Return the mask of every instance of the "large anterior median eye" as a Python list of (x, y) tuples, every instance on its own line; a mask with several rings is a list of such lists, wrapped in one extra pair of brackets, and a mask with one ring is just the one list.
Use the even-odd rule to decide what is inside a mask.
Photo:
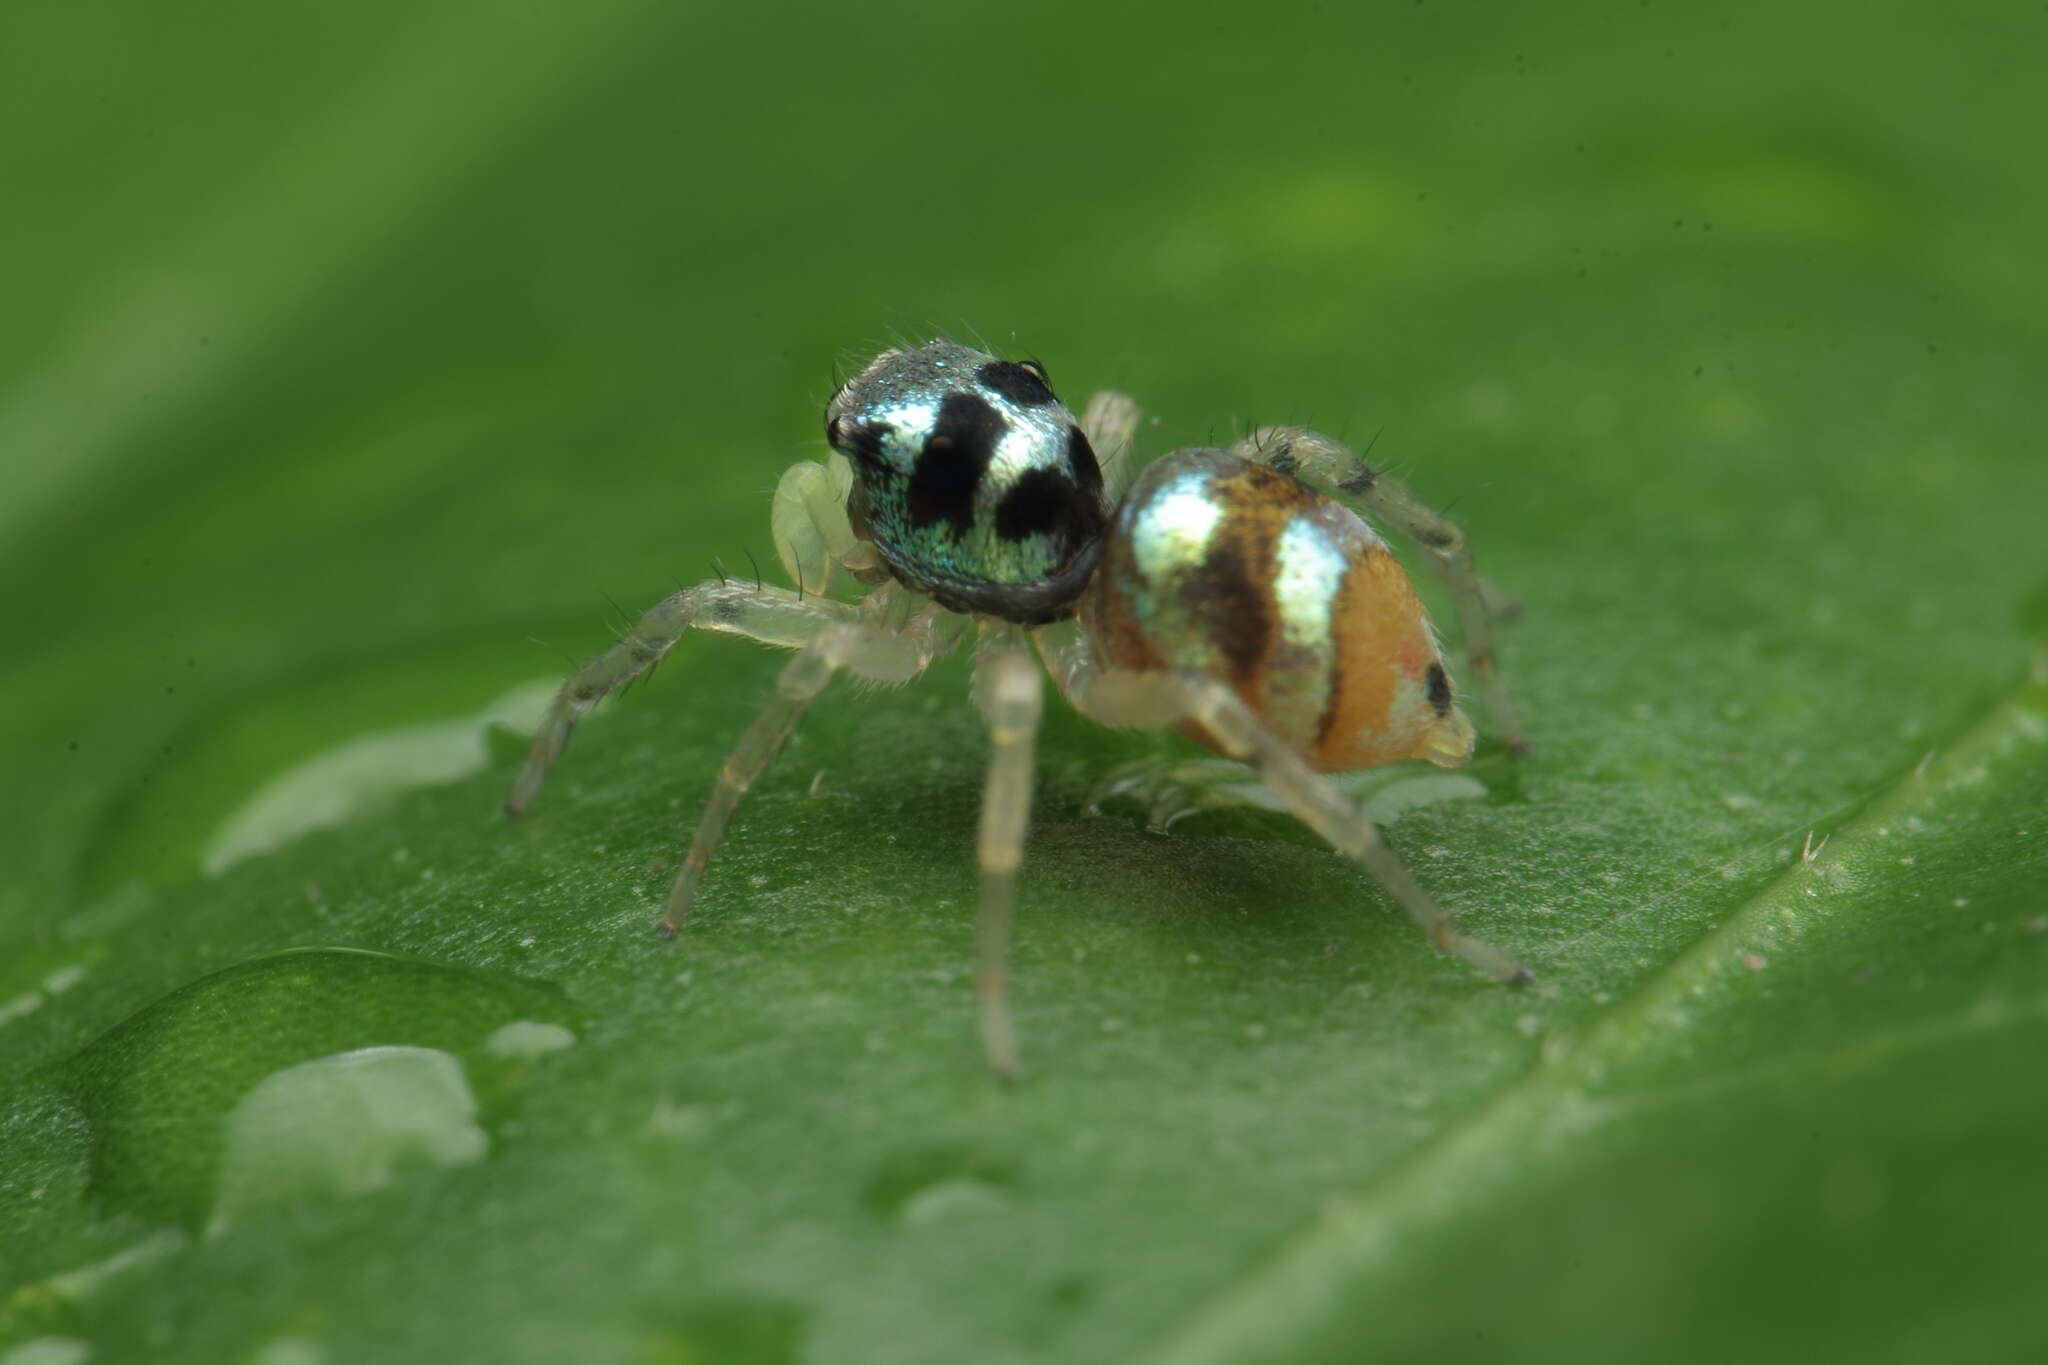
[(888, 422), (879, 420), (854, 421), (836, 416), (827, 422), (826, 437), (834, 449), (865, 466), (878, 467), (885, 463), (883, 455), (884, 446), (894, 431)]

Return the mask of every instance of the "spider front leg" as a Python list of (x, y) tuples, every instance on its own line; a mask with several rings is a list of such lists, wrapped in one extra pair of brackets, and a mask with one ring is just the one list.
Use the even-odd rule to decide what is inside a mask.
[(1007, 1001), (1007, 956), (1017, 881), (1033, 797), (1035, 741), (1042, 711), (1042, 674), (1017, 626), (985, 624), (975, 667), (974, 697), (990, 728), (990, 756), (983, 797), (978, 845), (980, 900), (978, 982), (980, 1031), (988, 1064), (999, 1076), (1013, 1076), (1017, 1066), (1016, 1036)]
[(799, 462), (783, 472), (772, 505), (771, 530), (778, 557), (798, 586), (795, 591), (759, 584), (748, 586), (721, 578), (679, 591), (645, 612), (623, 639), (570, 676), (545, 717), (503, 808), (508, 816), (520, 816), (529, 807), (580, 717), (602, 698), (652, 667), (692, 628), (719, 630), (780, 647), (801, 647), (829, 623), (853, 620), (858, 609), (820, 595), (838, 579), (851, 575), (873, 582), (873, 549), (853, 534), (844, 505), (851, 472), (836, 453), (828, 463)]
[(1452, 591), (1459, 617), (1464, 650), (1496, 728), (1512, 752), (1525, 753), (1530, 748), (1515, 708), (1500, 677), (1493, 644), (1493, 623), (1513, 615), (1519, 607), (1477, 575), (1469, 542), (1461, 528), (1419, 498), (1398, 479), (1372, 468), (1357, 451), (1325, 434), (1298, 427), (1270, 426), (1257, 428), (1232, 448), (1232, 452), (1293, 476), (1303, 475), (1325, 485), (1342, 502), (1396, 527), (1424, 549)]
[(791, 648), (803, 644), (831, 623), (852, 619), (854, 609), (844, 604), (762, 585), (710, 580), (673, 594), (643, 614), (625, 637), (571, 675), (546, 714), (503, 808), (508, 816), (521, 816), (532, 803), (553, 763), (559, 758), (577, 721), (603, 697), (650, 669), (693, 627), (737, 634), (768, 644)]
[(811, 702), (841, 668), (880, 682), (905, 682), (918, 675), (938, 652), (952, 643), (951, 619), (931, 605), (917, 611), (902, 626), (892, 629), (883, 624), (896, 591), (884, 586), (866, 600), (876, 606), (874, 621), (837, 621), (824, 625), (778, 675), (774, 693), (721, 767), (683, 863), (666, 898), (657, 930), (664, 937), (674, 936), (684, 921), (700, 880), (741, 799), (789, 737)]
[(1055, 626), (1038, 632), (1039, 647), (1060, 689), (1082, 714), (1109, 726), (1158, 728), (1191, 723), (1206, 732), (1225, 755), (1249, 764), (1292, 813), (1343, 854), (1360, 864), (1438, 947), (1499, 980), (1518, 983), (1530, 979), (1529, 970), (1501, 951), (1457, 930), (1449, 914), (1413, 878), (1368, 819), (1358, 812), (1336, 787), (1266, 729), (1228, 684), (1198, 674), (1101, 669), (1085, 637), (1073, 626)]

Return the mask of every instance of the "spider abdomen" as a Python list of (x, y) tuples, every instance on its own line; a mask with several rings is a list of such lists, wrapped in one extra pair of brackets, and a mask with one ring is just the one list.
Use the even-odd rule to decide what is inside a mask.
[(1350, 510), (1289, 475), (1222, 450), (1189, 448), (1167, 456), (1145, 470), (1117, 510), (1093, 583), (1080, 607), (1082, 622), (1110, 667), (1195, 671), (1225, 680), (1269, 729), (1320, 771), (1349, 771), (1417, 756), (1446, 767), (1465, 763), (1474, 739), (1471, 726), (1455, 707), (1433, 632), (1407, 576), (1379, 536)]

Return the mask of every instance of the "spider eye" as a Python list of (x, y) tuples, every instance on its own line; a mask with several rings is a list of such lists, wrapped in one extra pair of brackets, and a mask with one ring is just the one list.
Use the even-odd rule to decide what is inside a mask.
[(836, 415), (826, 423), (826, 439), (835, 450), (862, 465), (870, 467), (885, 467), (884, 444), (894, 431), (886, 421), (849, 421)]
[(1034, 361), (989, 361), (978, 368), (974, 374), (981, 385), (1017, 406), (1029, 408), (1054, 404), (1057, 400), (1049, 385), (1045, 369)]

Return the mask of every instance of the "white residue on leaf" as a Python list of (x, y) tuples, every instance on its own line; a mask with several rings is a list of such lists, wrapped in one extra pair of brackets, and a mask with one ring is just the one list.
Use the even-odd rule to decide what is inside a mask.
[(329, 1358), (325, 1345), (316, 1339), (302, 1335), (288, 1335), (274, 1338), (257, 1350), (251, 1358), (251, 1365), (324, 1365)]
[(183, 1247), (188, 1239), (184, 1234), (174, 1230), (164, 1229), (102, 1260), (54, 1274), (44, 1281), (42, 1287), (64, 1299), (74, 1301), (86, 1298), (102, 1289), (108, 1281), (128, 1270), (155, 1260)]
[(477, 1106), (459, 1061), (449, 1053), (428, 1047), (371, 1047), (314, 1059), (275, 1072), (256, 1084), (227, 1116), (217, 1200), (207, 1232), (215, 1236), (261, 1209), (309, 1197), (366, 1193), (390, 1185), (404, 1163), (451, 1167), (480, 1160), (488, 1148), (488, 1139), (476, 1123)]
[(494, 1056), (529, 1059), (569, 1048), (576, 1042), (576, 1036), (570, 1029), (557, 1024), (527, 1020), (518, 1020), (498, 1028), (485, 1041), (485, 1051)]
[(0, 1026), (31, 1013), (42, 1006), (46, 998), (40, 991), (32, 990), (0, 1003)]
[(73, 987), (87, 975), (88, 968), (82, 964), (72, 964), (52, 971), (44, 977), (42, 984), (45, 991), (52, 996), (64, 993)]
[(77, 1338), (53, 1336), (45, 1336), (24, 1341), (0, 1356), (0, 1365), (83, 1365), (92, 1355), (92, 1347), (89, 1342)]
[(315, 829), (339, 825), (411, 789), (450, 782), (482, 770), (488, 759), (487, 731), (495, 724), (523, 732), (534, 730), (559, 687), (559, 679), (533, 681), (509, 691), (475, 714), (369, 733), (325, 750), (270, 779), (219, 825), (201, 858), (206, 875), (218, 875), (249, 857), (271, 852)]

